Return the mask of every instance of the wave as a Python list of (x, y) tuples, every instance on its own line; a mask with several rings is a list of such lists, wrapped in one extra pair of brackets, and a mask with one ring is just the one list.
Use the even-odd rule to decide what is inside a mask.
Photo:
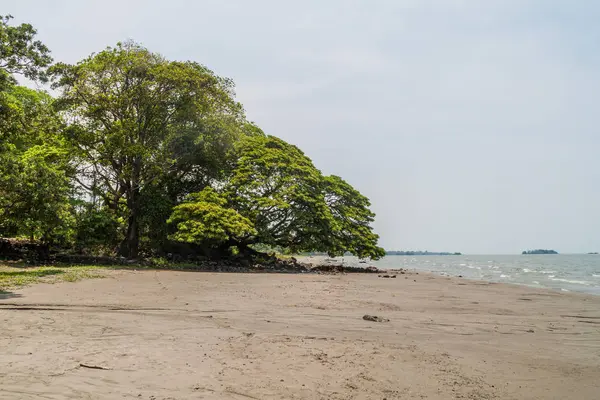
[(587, 285), (591, 285), (593, 283), (586, 281), (577, 280), (573, 280), (558, 278), (551, 278), (552, 282), (553, 281), (563, 282), (573, 284)]

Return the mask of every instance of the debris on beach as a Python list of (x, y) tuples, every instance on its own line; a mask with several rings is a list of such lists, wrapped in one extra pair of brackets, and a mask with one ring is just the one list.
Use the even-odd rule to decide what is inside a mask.
[(309, 268), (310, 272), (325, 273), (334, 273), (332, 274), (341, 273), (381, 273), (385, 271), (372, 266), (366, 268), (346, 266), (341, 264), (333, 265), (326, 264), (324, 265), (319, 265)]
[(368, 314), (363, 316), (363, 320), (375, 322), (388, 322), (391, 320), (377, 316), (369, 315)]
[(85, 368), (89, 369), (104, 370), (110, 370), (111, 368), (96, 365), (81, 363), (80, 362), (79, 366)]

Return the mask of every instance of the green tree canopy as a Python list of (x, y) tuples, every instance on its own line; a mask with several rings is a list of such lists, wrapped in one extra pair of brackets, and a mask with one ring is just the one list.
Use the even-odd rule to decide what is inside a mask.
[(12, 16), (8, 15), (6, 16), (0, 16), (0, 80), (5, 82), (8, 80), (15, 82), (11, 77), (12, 74), (21, 74), (30, 79), (35, 80), (45, 80), (44, 68), (50, 65), (52, 61), (49, 49), (40, 41), (35, 39), (37, 32), (31, 24), (23, 24), (16, 26), (9, 25)]
[[(192, 61), (171, 61), (133, 42), (118, 43), (73, 65), (61, 63), (48, 67), (52, 62), (48, 48), (36, 38), (36, 30), (29, 24), (11, 25), (12, 16), (0, 17), (0, 235), (24, 236), (49, 242), (60, 242), (80, 251), (97, 246), (130, 258), (137, 258), (141, 250), (159, 253), (170, 245), (167, 239), (199, 245), (193, 248), (222, 250), (233, 245), (248, 253), (253, 245), (292, 251), (324, 251), (335, 256), (349, 251), (357, 256), (377, 258), (383, 255), (371, 226), (374, 218), (368, 199), (339, 177), (323, 175), (300, 149), (274, 136), (268, 136), (256, 125), (247, 121), (242, 107), (235, 99), (233, 82)], [(18, 86), (15, 74), (43, 82), (50, 76), (59, 95), (56, 100), (45, 92)]]
[(172, 206), (185, 194), (202, 189), (221, 174), (228, 149), (245, 125), (242, 106), (234, 100), (233, 84), (230, 80), (218, 77), (211, 71), (198, 63), (169, 61), (131, 41), (93, 55), (76, 65), (57, 64), (52, 70), (56, 80), (54, 87), (61, 90), (60, 103), (63, 111), (72, 121), (67, 135), (79, 162), (77, 180), (81, 187), (103, 198), (106, 204), (117, 212), (122, 211), (127, 221), (127, 231), (121, 247), (121, 255), (136, 258), (139, 249), (142, 209), (156, 201), (166, 201), (167, 214), (163, 209), (157, 210), (164, 224)]
[(243, 216), (233, 209), (226, 206), (227, 200), (208, 186), (203, 191), (190, 195), (185, 202), (175, 207), (173, 213), (168, 222), (176, 225), (176, 232), (172, 235), (172, 239), (178, 241), (197, 244), (210, 244), (218, 246), (224, 243), (238, 243), (246, 241), (253, 237), (257, 233), (249, 219)]
[(375, 215), (370, 209), (370, 202), (367, 198), (338, 176), (329, 176), (324, 178), (324, 194), (327, 205), (332, 214), (332, 221), (329, 227), (329, 232), (324, 235), (323, 240), (327, 243), (328, 251), (334, 255), (340, 255), (349, 252), (361, 258), (379, 259), (385, 255), (385, 250), (377, 245), (379, 237), (373, 231), (371, 224), (374, 220)]
[(69, 156), (60, 138), (62, 124), (52, 107), (52, 99), (47, 93), (13, 85), (5, 94), (5, 118), (0, 120), (0, 217), (0, 236), (24, 235), (34, 239), (49, 241), (59, 238), (64, 239), (68, 236), (68, 228), (72, 219), (69, 199), (71, 193)]
[[(370, 225), (374, 217), (368, 200), (339, 177), (324, 177), (307, 156), (295, 146), (273, 136), (255, 135), (242, 138), (236, 145), (232, 172), (225, 181), (216, 185), (223, 198), (220, 202), (221, 209), (227, 207), (233, 212), (246, 218), (255, 230), (254, 234), (228, 236), (230, 243), (242, 248), (255, 244), (286, 248), (293, 252), (308, 251), (324, 251), (334, 256), (350, 252), (360, 257), (381, 258), (385, 253), (377, 244), (378, 236), (374, 234)], [(211, 239), (200, 229), (191, 233), (197, 243), (205, 239)], [(178, 233), (173, 237), (178, 240), (181, 233), (189, 241), (189, 230), (183, 233), (179, 227)], [(221, 217), (228, 218), (224, 212)]]

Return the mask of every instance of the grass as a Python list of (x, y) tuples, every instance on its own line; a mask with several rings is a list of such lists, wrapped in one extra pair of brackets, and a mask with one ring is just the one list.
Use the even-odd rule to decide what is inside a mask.
[(100, 266), (34, 266), (30, 267), (17, 264), (0, 263), (0, 293), (7, 290), (30, 285), (36, 283), (54, 283), (63, 281), (74, 282), (84, 279), (99, 278), (105, 277)]
[(107, 270), (126, 270), (130, 269), (139, 270), (154, 270), (158, 269), (171, 270), (193, 270), (197, 268), (195, 264), (177, 263), (171, 263), (158, 259), (151, 265), (75, 265), (61, 264), (50, 266), (38, 266), (26, 264), (18, 262), (6, 262), (0, 261), (0, 294), (6, 294), (8, 290), (31, 285), (37, 283), (75, 282), (84, 279), (101, 278), (106, 277)]

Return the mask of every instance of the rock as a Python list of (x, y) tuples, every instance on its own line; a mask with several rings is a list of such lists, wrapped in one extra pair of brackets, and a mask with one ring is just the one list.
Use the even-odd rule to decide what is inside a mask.
[(397, 278), (397, 275), (392, 275), (391, 278)]
[(363, 318), (363, 320), (375, 322), (389, 322), (389, 319), (384, 318), (376, 316), (370, 315), (364, 315)]

